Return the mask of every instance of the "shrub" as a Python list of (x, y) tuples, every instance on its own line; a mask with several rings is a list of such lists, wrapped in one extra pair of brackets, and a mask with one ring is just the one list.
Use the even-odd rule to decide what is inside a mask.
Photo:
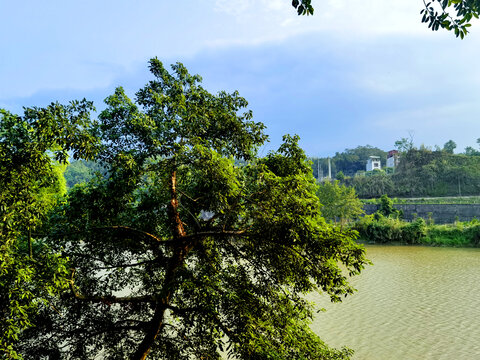
[(425, 220), (422, 218), (416, 218), (413, 222), (405, 224), (402, 229), (402, 239), (404, 243), (411, 244), (417, 244), (423, 242), (427, 235), (427, 226)]
[(402, 242), (401, 220), (385, 217), (377, 212), (375, 215), (368, 215), (358, 221), (353, 227), (359, 232), (359, 237), (366, 241), (376, 243)]

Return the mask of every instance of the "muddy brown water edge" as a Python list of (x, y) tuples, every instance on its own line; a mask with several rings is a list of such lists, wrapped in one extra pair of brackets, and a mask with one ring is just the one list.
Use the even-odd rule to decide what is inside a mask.
[(351, 279), (358, 292), (337, 304), (330, 303), (328, 298), (316, 294), (308, 297), (320, 307), (327, 310), (316, 315), (312, 328), (328, 345), (336, 347), (346, 346), (355, 350), (354, 360), (415, 359), (480, 359), (480, 249), (469, 249), (408, 246), (378, 246), (366, 245), (367, 256), (375, 264), (366, 268), (361, 275)]

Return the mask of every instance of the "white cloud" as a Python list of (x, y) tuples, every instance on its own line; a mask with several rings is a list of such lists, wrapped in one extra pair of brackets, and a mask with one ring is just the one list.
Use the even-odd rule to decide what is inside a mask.
[(217, 0), (214, 8), (216, 12), (224, 13), (235, 16), (239, 16), (243, 14), (251, 8), (253, 1), (251, 0)]
[(475, 101), (467, 101), (463, 102), (455, 102), (440, 104), (439, 103), (427, 105), (423, 107), (414, 107), (404, 110), (387, 112), (377, 115), (369, 121), (379, 133), (387, 134), (394, 139), (399, 139), (408, 135), (408, 132), (413, 130), (414, 143), (418, 146), (422, 144), (429, 146), (437, 145), (441, 146), (448, 140), (452, 139), (458, 144), (457, 151), (463, 151), (464, 147), (474, 145), (480, 133), (480, 123), (477, 116), (479, 112), (479, 104)]
[(357, 85), (361, 88), (373, 93), (385, 95), (386, 94), (391, 94), (400, 93), (408, 90), (415, 86), (416, 82), (412, 74), (405, 72), (400, 71), (398, 72), (392, 71), (388, 73), (378, 74), (363, 74), (363, 79), (360, 79)]
[(437, 104), (433, 105), (391, 112), (382, 115), (382, 118), (375, 121), (375, 125), (381, 127), (395, 130), (410, 129), (432, 129), (438, 127), (452, 126), (452, 119), (456, 118), (456, 126), (469, 121), (468, 117), (463, 117), (478, 106), (475, 102), (457, 102), (455, 103), (449, 103), (442, 105)]
[[(100, 87), (112, 80), (111, 71), (99, 72), (94, 68), (85, 66), (85, 61), (102, 62), (126, 68), (156, 55), (166, 59), (178, 59), (192, 57), (206, 50), (239, 46), (258, 46), (309, 36), (317, 36), (331, 42), (342, 41), (371, 40), (389, 34), (414, 34), (424, 36), (431, 35), (424, 24), (420, 23), (419, 11), (422, 5), (421, 0), (312, 0), (316, 10), (314, 16), (297, 16), (289, 0), (185, 0), (178, 2), (160, 2), (156, 0), (145, 0), (137, 4), (112, 0), (66, 3), (59, 0), (53, 0), (47, 3), (34, 4), (26, 11), (14, 1), (5, 7), (5, 12), (12, 14), (0, 23), (0, 37), (5, 55), (0, 68), (0, 97), (11, 96), (22, 96), (47, 88), (58, 88), (68, 86), (74, 88)], [(19, 22), (27, 26), (18, 27)]]
[(239, 30), (233, 33), (227, 30), (224, 34), (208, 41), (208, 45), (249, 44), (255, 44), (280, 40), (301, 34), (316, 33), (320, 36), (333, 36), (350, 38), (380, 36), (388, 34), (413, 34), (425, 36), (429, 36), (430, 34), (425, 24), (421, 24), (419, 12), (424, 4), (419, 0), (392, 0), (388, 1), (372, 0), (314, 0), (315, 12), (314, 16), (297, 16), (289, 0), (217, 0), (215, 7), (216, 11), (232, 18), (229, 25)]

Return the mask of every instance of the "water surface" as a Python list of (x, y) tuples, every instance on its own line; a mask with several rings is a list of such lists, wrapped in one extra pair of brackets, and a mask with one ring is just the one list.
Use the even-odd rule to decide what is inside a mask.
[(339, 304), (332, 304), (323, 296), (313, 296), (314, 302), (328, 311), (317, 315), (312, 327), (317, 334), (328, 344), (335, 347), (347, 346), (355, 350), (354, 360), (436, 359), (480, 359), (480, 249), (466, 249), (398, 246), (367, 246), (367, 256), (375, 264), (366, 268), (360, 276), (353, 278), (352, 282), (359, 291)]

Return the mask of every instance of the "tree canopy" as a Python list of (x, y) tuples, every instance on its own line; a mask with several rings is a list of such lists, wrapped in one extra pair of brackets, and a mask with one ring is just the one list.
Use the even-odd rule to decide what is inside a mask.
[[(348, 275), (358, 274), (367, 262), (363, 247), (355, 243), (355, 232), (339, 229), (327, 224), (321, 214), (311, 167), (298, 143), (298, 136), (286, 136), (278, 150), (260, 159), (255, 150), (267, 140), (263, 124), (254, 121), (245, 101), (237, 92), (212, 94), (203, 88), (199, 76), (190, 74), (181, 63), (174, 64), (170, 73), (158, 59), (152, 59), (149, 67), (155, 78), (136, 93), (132, 101), (120, 87), (105, 100), (107, 106), (96, 121), (91, 121), (82, 128), (88, 131), (92, 148), (79, 146), (77, 156), (83, 152), (103, 167), (106, 173), (72, 189), (65, 200), (51, 212), (36, 240), (53, 254), (61, 253), (67, 264), (69, 289), (59, 297), (49, 296), (49, 305), (38, 309), (31, 321), (37, 325), (23, 331), (16, 345), (20, 354), (29, 359), (51, 358), (156, 359), (219, 359), (222, 351), (232, 358), (249, 359), (348, 359), (352, 351), (331, 349), (309, 329), (313, 308), (303, 295), (311, 291), (323, 291), (337, 302), (355, 290), (347, 282)], [(73, 124), (78, 117), (72, 114), (67, 117)]]
[(411, 133), (409, 138), (402, 138), (399, 140), (395, 141), (395, 148), (398, 149), (399, 152), (404, 153), (405, 153), (413, 149), (414, 149), (413, 136)]

